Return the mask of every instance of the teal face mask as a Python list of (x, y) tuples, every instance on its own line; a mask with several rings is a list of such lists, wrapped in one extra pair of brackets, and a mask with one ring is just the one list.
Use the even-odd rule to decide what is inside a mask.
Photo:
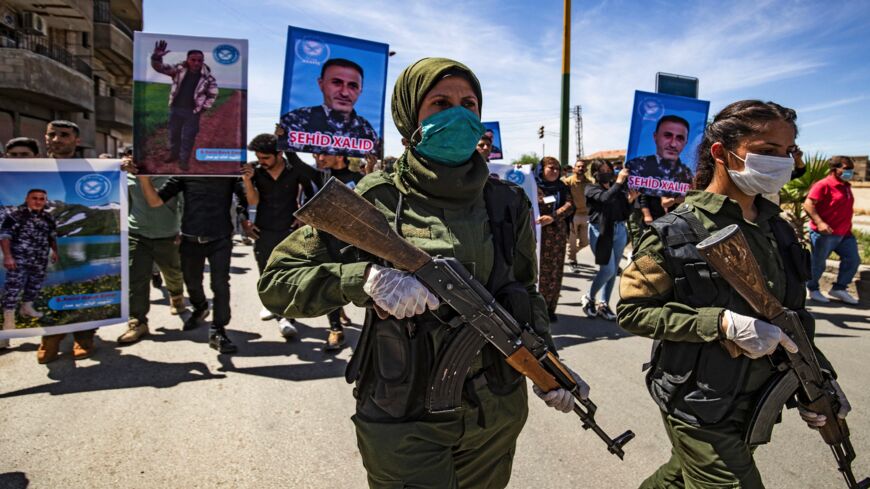
[(477, 143), (486, 130), (478, 116), (466, 108), (460, 106), (456, 106), (429, 116), (423, 121), (420, 128), (421, 134), (421, 139), (414, 147), (415, 151), (430, 160), (446, 166), (458, 166), (468, 161), (476, 149)]
[(854, 175), (854, 171), (850, 169), (846, 170), (843, 170), (843, 171), (840, 177), (843, 180), (848, 181), (852, 179)]

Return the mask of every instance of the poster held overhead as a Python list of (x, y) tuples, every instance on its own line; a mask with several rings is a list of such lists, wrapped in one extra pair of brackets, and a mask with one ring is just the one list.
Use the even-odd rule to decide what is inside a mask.
[(499, 122), (495, 121), (491, 122), (482, 122), (486, 129), (483, 138), (488, 137), (490, 139), (491, 149), (488, 159), (491, 160), (498, 160), (503, 159), (503, 147), (501, 138)]
[(239, 175), (239, 165), (246, 161), (247, 79), (247, 40), (170, 35), (136, 32), (134, 42), (134, 155), (140, 174), (153, 175), (187, 175), (214, 176)]
[(626, 166), (630, 171), (629, 186), (645, 194), (655, 196), (683, 196), (691, 187), (697, 164), (697, 148), (703, 136), (710, 102), (681, 96), (635, 91), (629, 141), (626, 157)]
[(0, 339), (72, 332), (126, 322), (128, 317), (127, 197), (126, 180), (120, 170), (120, 160), (52, 159), (0, 159), (0, 239), (4, 253), (0, 279), (4, 315), (13, 310), (14, 327), (0, 331)]
[(389, 46), (385, 44), (289, 26), (279, 132), (279, 149), (290, 151), (363, 157), (368, 154), (381, 155), (383, 150), (384, 107)]

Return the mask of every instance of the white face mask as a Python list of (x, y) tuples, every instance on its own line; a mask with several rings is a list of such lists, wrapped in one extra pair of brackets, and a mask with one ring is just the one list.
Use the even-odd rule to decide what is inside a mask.
[(791, 157), (782, 157), (747, 153), (744, 159), (731, 152), (733, 156), (744, 162), (744, 170), (738, 171), (728, 169), (729, 176), (742, 193), (752, 196), (759, 194), (777, 194), (783, 186), (790, 181), (795, 159)]

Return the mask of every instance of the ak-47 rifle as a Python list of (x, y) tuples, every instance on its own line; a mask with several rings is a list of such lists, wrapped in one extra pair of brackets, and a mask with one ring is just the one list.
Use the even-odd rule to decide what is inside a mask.
[(544, 392), (562, 388), (571, 392), (576, 400), (573, 410), (580, 418), (584, 429), (590, 429), (606, 442), (609, 451), (622, 459), (624, 455), (622, 447), (636, 435), (629, 430), (612, 440), (595, 421), (596, 406), (590, 399), (581, 399), (578, 385), (561, 361), (548, 349), (544, 340), (528, 328), (523, 328), (455, 258), (432, 257), (402, 238), (388, 223), (384, 215), (370, 203), (332, 177), (318, 193), (294, 214), (299, 220), (340, 240), (387, 261), (397, 268), (411, 273), (437, 296), (441, 302), (449, 305), (458, 315), (449, 324), (455, 327), (465, 324), (433, 372), (426, 398), (426, 407), (429, 412), (440, 412), (458, 409), (461, 404), (462, 389), (470, 362), (461, 360), (475, 356), (488, 341), (503, 355), (510, 366), (528, 378)]
[(800, 402), (809, 410), (824, 415), (828, 420), (819, 430), (824, 441), (831, 447), (838, 466), (850, 489), (865, 489), (870, 487), (870, 477), (858, 483), (850, 466), (856, 455), (849, 439), (850, 435), (846, 421), (836, 416), (840, 408), (840, 401), (829, 376), (824, 373), (818, 361), (812, 344), (797, 313), (786, 308), (769, 292), (759, 266), (749, 247), (743, 234), (736, 225), (729, 225), (701, 242), (696, 247), (699, 253), (747, 302), (763, 319), (781, 328), (798, 346), (797, 354), (786, 351), (787, 359), (779, 367), (780, 372), (777, 379), (770, 384), (754, 414), (745, 438), (748, 444), (757, 445), (769, 442), (774, 423), (786, 401), (797, 393)]

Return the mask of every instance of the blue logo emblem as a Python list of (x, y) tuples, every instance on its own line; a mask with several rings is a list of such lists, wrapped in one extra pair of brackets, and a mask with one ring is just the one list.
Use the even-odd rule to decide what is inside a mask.
[(240, 52), (236, 47), (228, 44), (221, 44), (214, 48), (213, 53), (213, 57), (218, 64), (229, 65), (236, 63), (240, 57)]
[(112, 185), (110, 180), (104, 176), (99, 174), (89, 174), (78, 179), (75, 184), (75, 191), (78, 196), (86, 200), (100, 200), (106, 197), (112, 191)]
[(328, 44), (320, 38), (306, 36), (296, 41), (295, 49), (295, 53), (298, 59), (304, 63), (320, 65), (328, 59), (330, 55), (330, 49)]
[(511, 169), (505, 174), (505, 179), (513, 183), (518, 185), (522, 185), (525, 179), (525, 177), (522, 171), (515, 169)]
[(661, 102), (658, 98), (644, 98), (639, 102), (638, 110), (644, 121), (645, 120), (658, 120), (662, 114), (663, 116), (664, 108)]

